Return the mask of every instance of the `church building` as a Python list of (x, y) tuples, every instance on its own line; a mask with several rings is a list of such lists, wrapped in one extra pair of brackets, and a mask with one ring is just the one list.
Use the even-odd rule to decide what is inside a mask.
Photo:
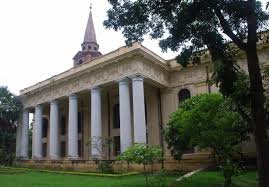
[[(19, 163), (25, 166), (43, 166), (72, 167), (79, 170), (90, 166), (95, 159), (113, 160), (119, 154), (135, 143), (144, 143), (161, 146), (170, 165), (171, 169), (176, 165), (170, 157), (170, 153), (162, 136), (162, 130), (168, 122), (170, 116), (184, 100), (201, 93), (211, 93), (218, 92), (218, 87), (208, 84), (212, 73), (212, 65), (209, 54), (203, 55), (201, 65), (192, 65), (186, 68), (181, 67), (175, 60), (165, 60), (139, 43), (135, 43), (130, 47), (125, 46), (106, 54), (100, 53), (94, 26), (92, 12), (90, 12), (84, 38), (81, 47), (81, 51), (77, 52), (73, 59), (74, 63), (72, 68), (64, 72), (54, 76), (20, 91), (20, 97), (23, 103), (23, 111), (17, 133), (16, 154)], [(193, 169), (204, 163), (210, 162), (211, 154), (210, 150), (201, 150), (194, 148), (186, 152), (183, 157), (189, 168)], [(263, 39), (258, 46), (259, 59), (262, 67), (269, 67), (269, 42)], [(256, 154), (254, 143), (252, 141), (242, 144), (242, 151), (250, 157)], [(237, 62), (243, 69), (247, 69), (246, 59), (243, 53), (238, 53)], [(103, 142), (108, 138), (114, 142), (111, 148), (103, 146)], [(31, 112), (35, 118), (30, 127), (29, 115)], [(29, 140), (29, 130), (32, 126), (32, 141)], [(32, 150), (28, 147), (32, 142)]]

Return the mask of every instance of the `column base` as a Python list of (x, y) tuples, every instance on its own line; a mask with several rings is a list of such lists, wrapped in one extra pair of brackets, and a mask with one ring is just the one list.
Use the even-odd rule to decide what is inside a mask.
[(98, 160), (102, 160), (102, 156), (98, 155), (91, 155), (90, 157), (90, 161), (91, 159)]
[(49, 158), (51, 160), (59, 160), (60, 158), (60, 156), (56, 155), (50, 155)]
[(29, 160), (29, 157), (21, 157), (18, 159), (23, 160)]
[(32, 160), (44, 160), (44, 157), (40, 156), (34, 156), (33, 155)]
[(29, 157), (28, 157), (18, 156), (20, 157), (16, 157), (16, 160), (29, 160)]
[(67, 159), (70, 160), (78, 160), (79, 158), (79, 156), (68, 156)]

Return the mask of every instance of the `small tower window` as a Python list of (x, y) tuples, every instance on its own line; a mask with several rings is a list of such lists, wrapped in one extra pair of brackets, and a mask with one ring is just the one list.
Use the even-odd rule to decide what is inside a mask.
[(85, 50), (85, 46), (83, 46), (82, 49)]
[(89, 51), (91, 48), (91, 46), (88, 46)]
[(93, 49), (97, 51), (97, 47), (93, 47), (95, 48)]

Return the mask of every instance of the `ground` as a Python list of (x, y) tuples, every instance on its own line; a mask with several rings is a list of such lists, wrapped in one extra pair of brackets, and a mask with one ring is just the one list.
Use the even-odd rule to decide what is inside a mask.
[[(210, 171), (206, 171), (199, 173), (189, 178), (175, 184), (174, 187), (221, 187), (223, 186), (223, 182), (224, 180), (222, 175), (220, 172)], [(254, 187), (258, 186), (257, 183), (257, 175), (255, 171), (249, 171), (238, 177), (233, 178), (234, 187)]]
[[(83, 187), (126, 187), (124, 186), (133, 187), (146, 187), (145, 181), (143, 175), (138, 175), (118, 178), (104, 177), (83, 176), (69, 175), (41, 172), (28, 171), (24, 173), (8, 174), (0, 174), (0, 186), (11, 187), (72, 187), (76, 186)], [(175, 175), (167, 177), (167, 187), (178, 187), (221, 187), (223, 180), (221, 173), (213, 171), (209, 171), (205, 172), (202, 172), (180, 182), (175, 183), (174, 181), (178, 176)], [(241, 176), (234, 179), (237, 187), (253, 187), (257, 186), (257, 181), (256, 172), (248, 172)], [(157, 184), (161, 184), (158, 181)], [(156, 187), (159, 186), (155, 184)], [(153, 178), (150, 179), (153, 180)]]

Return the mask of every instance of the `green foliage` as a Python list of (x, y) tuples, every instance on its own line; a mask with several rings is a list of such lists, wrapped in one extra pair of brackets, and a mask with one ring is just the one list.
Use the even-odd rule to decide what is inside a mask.
[(138, 144), (134, 144), (134, 146), (130, 147), (124, 152), (121, 154), (117, 156), (117, 160), (126, 161), (129, 163), (143, 164), (144, 174), (147, 186), (149, 186), (149, 182), (146, 170), (146, 165), (153, 164), (155, 160), (162, 159), (162, 149), (157, 146), (152, 146), (140, 143), (136, 143)]
[(172, 154), (176, 159), (180, 160), (184, 151), (191, 147), (197, 146), (202, 149), (205, 148), (211, 148), (214, 152), (221, 165), (226, 176), (232, 176), (236, 174), (235, 170), (238, 168), (237, 163), (233, 161), (234, 156), (238, 156), (239, 152), (238, 144), (248, 139), (249, 125), (242, 118), (240, 114), (235, 111), (230, 99), (225, 99), (221, 94), (201, 94), (185, 101), (176, 112), (171, 115), (169, 122), (165, 130), (165, 139)]
[(0, 118), (5, 120), (8, 124), (13, 124), (18, 120), (20, 112), (22, 108), (21, 101), (20, 103), (19, 99), (8, 90), (7, 87), (0, 87)]
[(145, 144), (139, 143), (138, 145), (138, 143), (133, 146), (129, 148), (123, 153), (118, 156), (117, 155), (117, 160), (121, 160), (126, 161), (132, 163), (141, 164), (146, 165), (154, 163), (154, 161), (161, 158), (162, 156), (162, 152), (161, 148), (158, 147), (160, 146), (150, 146)]
[(98, 164), (98, 170), (102, 173), (114, 173), (113, 165), (112, 161), (106, 160), (101, 160), (103, 161), (99, 161)]
[(5, 87), (0, 87), (0, 164), (7, 165), (11, 165), (14, 159), (15, 155), (15, 140), (16, 128), (18, 121), (20, 112), (22, 108), (21, 102), (19, 100), (16, 96), (9, 92), (7, 88)]
[[(250, 5), (243, 1), (238, 1), (230, 0), (226, 1), (222, 0), (192, 1), (181, 0), (179, 1), (169, 0), (165, 1), (153, 0), (108, 0), (113, 7), (107, 11), (108, 19), (104, 21), (105, 28), (111, 28), (115, 30), (121, 30), (125, 38), (128, 45), (136, 41), (143, 41), (143, 36), (149, 34), (154, 39), (161, 39), (160, 46), (165, 52), (168, 48), (173, 51), (177, 51), (181, 48), (183, 48), (180, 58), (182, 64), (185, 65), (190, 62), (197, 62), (197, 58), (204, 52), (200, 51), (206, 46), (216, 51), (222, 49), (215, 45), (216, 37), (225, 40), (222, 34), (223, 32), (241, 48), (245, 48), (243, 40), (247, 37), (248, 29), (247, 25), (250, 14), (248, 12), (255, 11), (258, 23), (258, 29), (261, 30), (267, 27), (268, 13), (262, 9), (262, 4), (259, 0), (254, 4)], [(212, 48), (213, 44), (217, 48)]]

